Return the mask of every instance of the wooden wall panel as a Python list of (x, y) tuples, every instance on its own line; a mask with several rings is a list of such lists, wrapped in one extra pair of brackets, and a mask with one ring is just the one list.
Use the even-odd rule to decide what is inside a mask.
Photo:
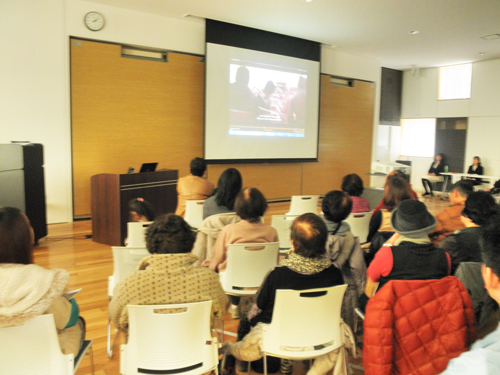
[(365, 186), (369, 186), (369, 177), (365, 174), (370, 172), (371, 155), (373, 131), (373, 123), (375, 92), (374, 84), (369, 82), (354, 81), (354, 87), (349, 87), (330, 84), (330, 76), (321, 76), (320, 132), (318, 163), (305, 163), (303, 172), (302, 189), (302, 194), (324, 194), (332, 189), (340, 189), (342, 177), (350, 173), (357, 173), (363, 179)]
[[(159, 168), (179, 169), (179, 177), (189, 173), (189, 162), (194, 156), (203, 156), (204, 70), (204, 65), (200, 57), (173, 53), (168, 53), (168, 63), (121, 57), (121, 45), (71, 39), (71, 78), (74, 216), (90, 215), (90, 176), (101, 173), (125, 173), (129, 167), (139, 168), (142, 162), (159, 162)], [(368, 186), (369, 179), (365, 175), (370, 169), (374, 97), (375, 93), (372, 83), (355, 81), (353, 88), (331, 85), (329, 76), (321, 76), (321, 100), (319, 154), (319, 163), (209, 165), (208, 178), (216, 183), (223, 170), (229, 167), (238, 168), (242, 174), (244, 186), (258, 186), (268, 199), (284, 198), (301, 194), (323, 194), (332, 189), (338, 189), (343, 175), (358, 172)]]
[(178, 169), (180, 176), (187, 174), (190, 160), (194, 157), (203, 155), (204, 65), (200, 57), (174, 53), (168, 53), (168, 63), (121, 57), (121, 47), (118, 45), (80, 40), (71, 40), (71, 79), (74, 215), (90, 215), (90, 176), (100, 173), (126, 173), (129, 166), (139, 169), (142, 162), (159, 162), (158, 168)]

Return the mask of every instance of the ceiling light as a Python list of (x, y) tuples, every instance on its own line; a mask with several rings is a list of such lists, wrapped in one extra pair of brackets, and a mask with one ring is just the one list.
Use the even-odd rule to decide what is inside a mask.
[(312, 0), (302, 0), (300, 1), (308, 3), (314, 1)]
[(500, 34), (492, 34), (488, 35), (480, 37), (482, 39), (487, 40), (491, 40), (500, 38)]
[(419, 33), (419, 31), (417, 30), (413, 30), (408, 32), (410, 33), (408, 34), (414, 35)]
[(480, 56), (484, 56), (485, 54), (485, 52), (480, 52), (479, 54)]

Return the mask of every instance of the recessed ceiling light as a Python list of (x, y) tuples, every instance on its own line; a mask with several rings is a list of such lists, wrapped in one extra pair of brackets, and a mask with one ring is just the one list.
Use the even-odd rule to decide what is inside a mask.
[(480, 52), (479, 54), (480, 56), (484, 56), (485, 54), (485, 52)]
[(419, 31), (417, 30), (413, 30), (408, 32), (410, 33), (408, 34), (414, 35), (419, 33)]
[(313, 1), (314, 0), (300, 0), (303, 2), (309, 3)]

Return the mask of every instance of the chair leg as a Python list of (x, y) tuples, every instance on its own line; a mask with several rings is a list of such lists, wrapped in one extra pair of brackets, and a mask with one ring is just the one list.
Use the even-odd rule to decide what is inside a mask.
[(265, 351), (264, 354), (263, 359), (264, 375), (267, 375), (267, 357)]
[(249, 360), (247, 363), (247, 374), (250, 375), (251, 369), (251, 363)]
[(109, 358), (111, 359), (113, 354), (113, 349), (116, 339), (118, 335), (119, 329), (116, 329), (114, 338), (111, 344), (111, 319), (109, 319), (108, 322), (107, 344), (107, 353)]
[(91, 374), (93, 375), (95, 374), (94, 369), (94, 364), (93, 349), (91, 345), (89, 354), (90, 356), (90, 362)]

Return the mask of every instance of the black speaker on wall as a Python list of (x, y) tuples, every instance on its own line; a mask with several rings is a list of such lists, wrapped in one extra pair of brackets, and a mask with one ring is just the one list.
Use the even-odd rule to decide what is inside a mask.
[(35, 242), (47, 235), (46, 206), (44, 172), (43, 145), (30, 143), (13, 143), (11, 144), (0, 144), (0, 206), (9, 206), (18, 208), (26, 214), (30, 221), (34, 231), (35, 237)]
[(402, 71), (386, 68), (382, 68), (381, 87), (381, 97), (380, 108), (379, 125), (386, 125), (399, 126), (401, 117), (401, 107), (402, 85), (403, 73)]

